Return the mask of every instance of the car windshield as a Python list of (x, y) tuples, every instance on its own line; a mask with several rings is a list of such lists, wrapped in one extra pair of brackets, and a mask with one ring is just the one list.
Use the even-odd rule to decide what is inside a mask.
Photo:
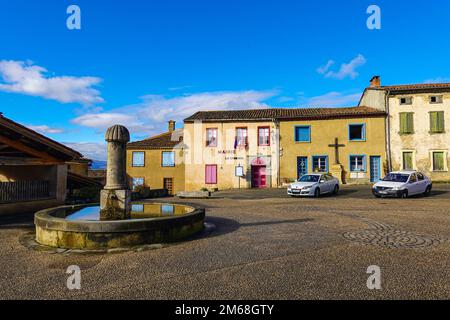
[(383, 180), (384, 181), (396, 182), (400, 182), (404, 183), (408, 181), (409, 175), (407, 174), (391, 173), (387, 175)]
[(303, 176), (297, 181), (302, 182), (318, 182), (320, 178), (320, 176), (318, 175), (305, 175)]

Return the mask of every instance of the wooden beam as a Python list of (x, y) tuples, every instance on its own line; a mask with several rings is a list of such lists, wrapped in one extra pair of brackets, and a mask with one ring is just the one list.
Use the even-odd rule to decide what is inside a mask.
[(6, 137), (0, 135), (0, 141), (1, 143), (6, 144), (14, 148), (31, 155), (42, 159), (47, 162), (56, 162), (63, 163), (65, 162), (52, 156), (47, 153), (38, 150), (32, 149), (34, 148), (29, 147), (20, 141), (14, 140), (12, 140)]

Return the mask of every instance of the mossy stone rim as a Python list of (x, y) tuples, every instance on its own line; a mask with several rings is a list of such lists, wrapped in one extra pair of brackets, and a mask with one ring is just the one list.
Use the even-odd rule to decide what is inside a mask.
[[(193, 208), (192, 212), (179, 216), (161, 217), (155, 218), (109, 221), (69, 221), (63, 218), (56, 217), (51, 214), (59, 210), (70, 209), (75, 210), (95, 206), (93, 205), (76, 205), (74, 206), (63, 206), (42, 210), (36, 213), (34, 219), (36, 227), (48, 230), (71, 232), (96, 233), (111, 233), (144, 232), (150, 230), (162, 229), (187, 225), (199, 221), (203, 221), (205, 217), (205, 209), (203, 208), (191, 205), (183, 205), (189, 208)], [(163, 203), (151, 203), (154, 204), (165, 204)], [(175, 204), (179, 206), (184, 204)]]

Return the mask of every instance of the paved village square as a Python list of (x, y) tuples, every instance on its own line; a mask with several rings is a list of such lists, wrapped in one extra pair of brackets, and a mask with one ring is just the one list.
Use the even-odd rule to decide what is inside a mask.
[[(194, 316), (207, 318), (201, 311), (221, 305), (232, 316), (279, 316), (283, 313), (304, 316), (305, 300), (450, 300), (450, 57), (449, 24), (450, 1), (323, 1), (289, 0), (265, 1), (202, 0), (142, 1), (14, 1), (0, 0), (0, 301), (19, 300), (102, 300), (128, 314), (130, 310), (121, 304), (144, 299), (147, 317), (155, 318), (158, 310), (179, 320)], [(103, 318), (115, 308), (98, 306)], [(333, 310), (313, 304), (314, 311)], [(365, 317), (351, 309), (344, 314)], [(216, 310), (209, 317), (226, 315)], [(62, 314), (79, 309), (70, 306)]]
[[(239, 299), (446, 299), (450, 297), (450, 228), (450, 195), (447, 130), (450, 83), (383, 86), (376, 75), (362, 94), (360, 106), (344, 108), (265, 109), (197, 112), (184, 120), (183, 127), (177, 129), (175, 121), (168, 121), (167, 132), (138, 141), (130, 141), (130, 131), (123, 125), (113, 125), (105, 132), (108, 154), (106, 170), (91, 170), (91, 161), (78, 152), (0, 114), (0, 158), (1, 164), (0, 267), (2, 271), (1, 299)], [(315, 188), (314, 197), (288, 197), (305, 176), (318, 181), (299, 190)], [(378, 186), (392, 173), (392, 179), (406, 177), (399, 189)], [(79, 271), (75, 291), (68, 280), (72, 267)], [(337, 184), (333, 193), (326, 194), (327, 181)], [(428, 109), (428, 117), (414, 116), (424, 108)]]
[[(448, 226), (450, 222), (450, 185), (438, 185), (429, 198), (393, 199), (371, 199), (369, 187), (345, 187), (337, 198), (327, 197), (319, 199), (304, 199), (288, 198), (282, 189), (219, 192), (213, 199), (190, 201), (206, 207), (207, 223), (216, 226), (205, 234), (181, 243), (139, 251), (118, 252), (109, 254), (81, 254), (62, 250), (50, 253), (31, 250), (22, 244), (33, 231), (32, 217), (28, 215), (11, 218), (0, 217), (0, 267), (2, 271), (0, 294), (1, 298), (28, 299), (206, 299), (448, 299), (450, 295), (450, 232)], [(82, 290), (67, 290), (67, 267), (74, 264), (81, 266)], [(366, 285), (368, 277), (367, 269), (371, 264), (381, 267), (382, 290), (369, 290)], [(171, 197), (160, 201), (180, 201)]]

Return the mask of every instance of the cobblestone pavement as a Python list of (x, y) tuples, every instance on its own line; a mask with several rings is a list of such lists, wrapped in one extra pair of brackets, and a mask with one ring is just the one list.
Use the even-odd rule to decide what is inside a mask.
[[(134, 251), (110, 254), (83, 254), (51, 253), (32, 250), (23, 245), (23, 240), (33, 232), (32, 215), (0, 218), (0, 298), (41, 299), (295, 299), (450, 299), (450, 185), (436, 185), (432, 195), (426, 198), (420, 197), (408, 199), (374, 199), (368, 186), (344, 186), (339, 195), (313, 199), (288, 198), (284, 190), (237, 190), (220, 192), (207, 200), (182, 200), (174, 198), (161, 199), (167, 202), (195, 203), (206, 207), (208, 223), (216, 226), (213, 231), (182, 243), (167, 245), (140, 252)], [(66, 287), (67, 276), (66, 270), (69, 265), (77, 265), (81, 268), (82, 280), (81, 290), (70, 291)], [(374, 264), (381, 268), (382, 290), (367, 290), (367, 268)]]

